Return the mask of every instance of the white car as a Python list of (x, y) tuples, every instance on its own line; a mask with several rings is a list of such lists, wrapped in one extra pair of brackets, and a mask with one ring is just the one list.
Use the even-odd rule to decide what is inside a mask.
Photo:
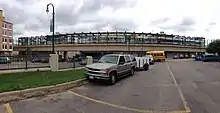
[(195, 58), (195, 55), (193, 54), (192, 53), (191, 58)]

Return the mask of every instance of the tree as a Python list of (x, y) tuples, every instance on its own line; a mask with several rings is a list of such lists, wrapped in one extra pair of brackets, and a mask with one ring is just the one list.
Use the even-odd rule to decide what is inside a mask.
[(214, 40), (213, 42), (209, 43), (207, 49), (205, 50), (209, 53), (218, 53), (216, 54), (220, 55), (220, 39), (216, 39), (218, 40)]

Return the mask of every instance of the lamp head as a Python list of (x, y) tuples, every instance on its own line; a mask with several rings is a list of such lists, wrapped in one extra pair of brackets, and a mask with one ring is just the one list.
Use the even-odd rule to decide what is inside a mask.
[(49, 12), (49, 8), (48, 7), (49, 5), (47, 5), (46, 12), (48, 13)]

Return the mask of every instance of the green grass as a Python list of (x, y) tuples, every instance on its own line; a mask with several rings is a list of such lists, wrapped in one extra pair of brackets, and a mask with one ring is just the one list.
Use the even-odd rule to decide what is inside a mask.
[(73, 70), (68, 71), (50, 72), (52, 71), (36, 72), (26, 72), (22, 73), (4, 74), (0, 75), (0, 92), (2, 92), (18, 90), (30, 88), (34, 88), (36, 87), (52, 85), (72, 81), (83, 78), (84, 76), (84, 71), (82, 68), (81, 70), (77, 70), (71, 71)]

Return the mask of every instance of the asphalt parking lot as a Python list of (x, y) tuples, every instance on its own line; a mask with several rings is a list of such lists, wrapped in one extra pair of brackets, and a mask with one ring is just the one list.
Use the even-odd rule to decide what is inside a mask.
[(180, 60), (168, 60), (164, 63), (156, 63), (147, 71), (139, 71), (133, 76), (127, 77), (117, 82), (113, 87), (102, 83), (92, 84), (92, 83), (61, 93), (45, 96), (47, 97), (38, 97), (10, 103), (4, 105), (0, 105), (0, 113), (70, 113), (168, 113), (185, 113), (189, 112), (194, 113), (220, 113), (220, 73), (220, 63), (210, 62), (204, 62), (189, 60)]

